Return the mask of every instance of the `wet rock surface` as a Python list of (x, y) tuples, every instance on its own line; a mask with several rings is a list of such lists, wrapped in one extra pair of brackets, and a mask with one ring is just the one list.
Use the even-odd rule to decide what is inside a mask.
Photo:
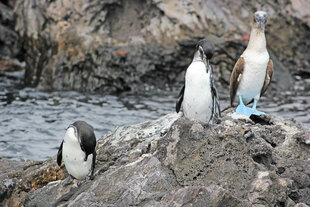
[(310, 165), (309, 157), (310, 151), (310, 146), (302, 141), (309, 132), (302, 125), (293, 120), (274, 116), (268, 116), (270, 124), (262, 125), (243, 117), (237, 117), (229, 111), (215, 124), (209, 126), (187, 119), (176, 113), (169, 114), (157, 120), (150, 121), (135, 125), (120, 127), (106, 134), (97, 141), (97, 160), (94, 180), (74, 181), (66, 186), (62, 180), (67, 176), (66, 169), (57, 167), (55, 157), (45, 162), (36, 162), (30, 161), (23, 163), (4, 159), (0, 160), (1, 170), (1, 182), (0, 196), (2, 205), (15, 206), (19, 205), (30, 206), (189, 206), (306, 206), (310, 204), (309, 198), (310, 190), (308, 181)]
[(308, 69), (310, 60), (307, 54), (310, 43), (309, 2), (305, 0), (273, 2), (263, 0), (257, 1), (202, 1), (192, 2), (171, 0), (165, 1), (152, 0), (127, 2), (122, 0), (88, 1), (82, 0), (38, 1), (27, 0), (15, 2), (15, 13), (17, 17), (16, 30), (20, 37), (25, 53), (26, 69), (25, 82), (28, 86), (32, 86), (47, 90), (70, 90), (112, 92), (117, 91), (135, 91), (146, 89), (150, 86), (163, 87), (167, 84), (184, 81), (184, 72), (190, 62), (197, 40), (201, 38), (207, 38), (213, 41), (216, 47), (216, 53), (214, 59), (216, 77), (222, 84), (227, 85), (229, 81), (229, 76), (235, 62), (247, 45), (247, 36), (249, 35), (253, 12), (257, 10), (265, 10), (270, 16), (266, 31), (268, 48), (275, 65), (274, 88), (286, 89), (292, 85), (292, 78), (291, 73), (304, 75), (309, 73)]

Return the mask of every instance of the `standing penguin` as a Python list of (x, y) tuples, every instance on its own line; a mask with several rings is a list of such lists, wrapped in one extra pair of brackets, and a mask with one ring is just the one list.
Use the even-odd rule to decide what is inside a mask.
[[(257, 103), (260, 98), (265, 92), (270, 84), (273, 72), (273, 63), (269, 56), (266, 46), (265, 29), (265, 24), (267, 20), (267, 16), (266, 12), (262, 11), (257, 11), (254, 15), (253, 23), (250, 36), (250, 39), (246, 49), (236, 63), (233, 69), (230, 80), (230, 93), (231, 105), (232, 107), (236, 94), (239, 98), (239, 104), (236, 110), (236, 114), (243, 114), (249, 116), (252, 114), (259, 115), (265, 113), (260, 111), (256, 110)], [(254, 101), (252, 108), (246, 107), (243, 103), (248, 104), (252, 102)]]
[(203, 39), (198, 42), (195, 54), (193, 59), (191, 63), (187, 69), (185, 77), (185, 83), (179, 95), (178, 100), (176, 104), (176, 112), (179, 112), (183, 101), (183, 111), (185, 117), (207, 123), (211, 122), (217, 113), (217, 110), (220, 115), (220, 107), (217, 96), (217, 91), (214, 84), (213, 73), (213, 69), (209, 62), (213, 56), (214, 52), (214, 47), (212, 42), (208, 40)]
[(83, 121), (76, 121), (67, 128), (64, 138), (60, 146), (57, 157), (57, 162), (60, 167), (62, 159), (63, 159), (65, 166), (67, 170), (70, 175), (77, 179), (82, 179), (89, 174), (91, 179), (93, 179), (94, 169), (95, 167), (96, 153), (95, 149), (96, 145), (96, 138), (94, 132), (93, 127), (87, 123)]

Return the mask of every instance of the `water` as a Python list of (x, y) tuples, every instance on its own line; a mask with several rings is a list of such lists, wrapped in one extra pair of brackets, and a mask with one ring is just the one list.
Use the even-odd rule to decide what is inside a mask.
[[(176, 97), (179, 91), (180, 87), (176, 87), (172, 90), (157, 90), (148, 92), (144, 95), (123, 94), (118, 96), (72, 92), (41, 92), (31, 88), (24, 88), (18, 84), (21, 82), (22, 72), (16, 72), (4, 76), (0, 74), (0, 157), (15, 159), (19, 160), (23, 159), (44, 160), (52, 156), (57, 154), (58, 148), (61, 142), (67, 126), (77, 120), (83, 120), (91, 124), (94, 128), (97, 139), (107, 132), (113, 130), (118, 126), (129, 125), (157, 118), (166, 114), (174, 111)], [(267, 113), (295, 118), (310, 128), (310, 79), (306, 79), (298, 81), (293, 91), (289, 91), (275, 95), (270, 93), (262, 99), (258, 105), (269, 106), (263, 110)], [(227, 89), (218, 89), (226, 93), (220, 94), (222, 108), (228, 105), (228, 93)]]

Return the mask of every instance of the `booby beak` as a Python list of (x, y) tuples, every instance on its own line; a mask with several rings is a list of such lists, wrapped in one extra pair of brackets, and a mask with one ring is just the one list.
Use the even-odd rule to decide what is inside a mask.
[(256, 22), (257, 22), (257, 24), (261, 27), (266, 23), (267, 19), (267, 14), (264, 12), (256, 12), (254, 17)]

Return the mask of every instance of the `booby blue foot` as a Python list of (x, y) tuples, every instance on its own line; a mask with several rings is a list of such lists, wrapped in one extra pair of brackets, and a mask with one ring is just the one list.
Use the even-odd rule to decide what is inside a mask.
[(247, 115), (245, 116), (250, 116), (252, 113), (252, 109), (242, 104), (240, 104), (236, 109), (236, 113), (238, 114)]
[(260, 111), (259, 111), (255, 109), (252, 109), (252, 114), (259, 115), (263, 115), (267, 113)]
[(254, 101), (252, 109), (251, 108), (252, 112), (250, 113), (257, 115), (262, 115), (266, 113), (261, 111), (258, 111), (256, 108), (258, 101), (257, 99), (254, 99)]
[(238, 114), (247, 115), (245, 116), (250, 116), (252, 113), (252, 109), (244, 105), (242, 98), (242, 96), (239, 96), (239, 104), (237, 108), (236, 109), (236, 113)]

